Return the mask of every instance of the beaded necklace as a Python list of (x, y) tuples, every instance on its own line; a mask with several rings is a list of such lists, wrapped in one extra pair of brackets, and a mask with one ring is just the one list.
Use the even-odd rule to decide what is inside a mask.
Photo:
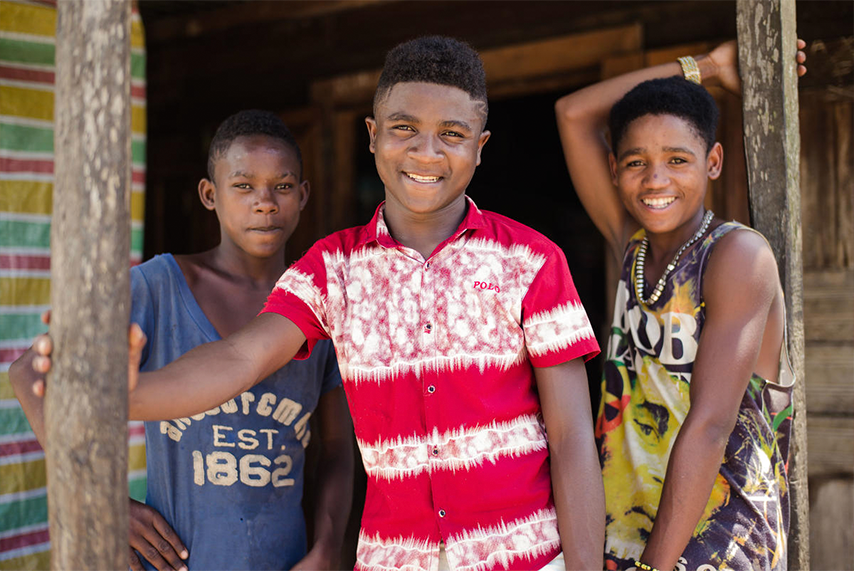
[(670, 263), (669, 263), (656, 285), (652, 294), (648, 299), (644, 299), (643, 295), (645, 287), (645, 274), (644, 270), (645, 258), (649, 243), (648, 236), (645, 235), (643, 240), (638, 250), (635, 270), (634, 285), (636, 296), (640, 302), (647, 306), (652, 305), (658, 301), (665, 288), (667, 279), (670, 273), (674, 270), (679, 259), (683, 252), (698, 240), (706, 231), (714, 216), (713, 211), (707, 210), (704, 216), (701, 225), (691, 238), (681, 246)]

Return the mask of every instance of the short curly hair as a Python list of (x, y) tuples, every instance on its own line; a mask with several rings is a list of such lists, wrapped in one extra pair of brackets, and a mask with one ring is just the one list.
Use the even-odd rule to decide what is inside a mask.
[(293, 149), (298, 160), (300, 170), (299, 177), (302, 178), (303, 162), (300, 148), (291, 132), (281, 119), (274, 113), (263, 110), (244, 110), (231, 115), (222, 122), (217, 129), (209, 147), (207, 167), (209, 179), (215, 183), (214, 177), (215, 163), (225, 155), (236, 138), (245, 136), (264, 135), (279, 140)]
[(616, 155), (619, 144), (631, 122), (645, 115), (673, 115), (688, 122), (705, 144), (707, 153), (715, 143), (719, 111), (714, 99), (705, 88), (678, 76), (649, 80), (639, 84), (623, 96), (611, 109), (609, 119), (612, 148)]
[(400, 44), (388, 52), (378, 83), (374, 98), (374, 112), (376, 116), (377, 105), (383, 100), (394, 85), (404, 82), (423, 82), (456, 87), (468, 93), (471, 98), (482, 103), (482, 115), (485, 123), (488, 110), (486, 76), (480, 56), (469, 44), (452, 38), (440, 36), (424, 36)]

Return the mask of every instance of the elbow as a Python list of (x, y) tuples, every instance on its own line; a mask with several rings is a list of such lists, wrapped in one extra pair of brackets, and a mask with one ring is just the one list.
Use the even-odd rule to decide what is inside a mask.
[(576, 124), (582, 119), (590, 116), (589, 110), (585, 110), (575, 92), (564, 96), (557, 100), (555, 104), (555, 111), (557, 120), (559, 124)]

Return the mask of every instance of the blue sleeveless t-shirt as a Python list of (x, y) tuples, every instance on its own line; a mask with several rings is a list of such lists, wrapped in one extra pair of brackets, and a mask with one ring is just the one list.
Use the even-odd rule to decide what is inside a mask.
[[(329, 341), (317, 346), (308, 360), (291, 362), (245, 393), (203, 414), (169, 421), (145, 423), (148, 491), (146, 503), (161, 513), (189, 550), (188, 568), (194, 571), (209, 569), (289, 569), (306, 554), (306, 533), (302, 505), (304, 453), (310, 437), (309, 419), (321, 395), (341, 384), (334, 351)], [(132, 321), (139, 323), (148, 339), (142, 359), (141, 371), (159, 369), (198, 345), (221, 338), (202, 311), (174, 258), (167, 253), (132, 269)]]

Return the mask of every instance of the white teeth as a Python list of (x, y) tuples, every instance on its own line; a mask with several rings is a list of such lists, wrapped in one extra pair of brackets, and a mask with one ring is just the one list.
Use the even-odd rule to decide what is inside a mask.
[(436, 182), (441, 178), (438, 176), (422, 176), (410, 173), (405, 173), (407, 177), (417, 182), (426, 183), (431, 183)]
[(645, 198), (641, 201), (646, 205), (653, 208), (663, 208), (667, 206), (672, 203), (675, 199), (675, 197), (664, 197), (660, 198)]

